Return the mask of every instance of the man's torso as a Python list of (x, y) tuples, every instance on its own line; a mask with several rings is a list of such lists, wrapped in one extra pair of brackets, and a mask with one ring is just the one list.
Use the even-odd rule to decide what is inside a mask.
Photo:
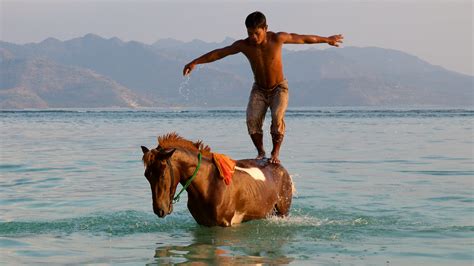
[(271, 32), (267, 32), (266, 40), (263, 44), (255, 45), (250, 44), (247, 40), (243, 40), (241, 51), (247, 58), (250, 62), (256, 84), (261, 87), (269, 90), (284, 80), (283, 68), (282, 64), (281, 55), (282, 44), (277, 38), (277, 34)]

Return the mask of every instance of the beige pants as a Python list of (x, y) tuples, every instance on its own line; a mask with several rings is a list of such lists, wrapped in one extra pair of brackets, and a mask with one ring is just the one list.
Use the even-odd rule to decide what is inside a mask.
[(288, 105), (288, 82), (285, 80), (269, 90), (262, 88), (254, 83), (251, 91), (247, 108), (246, 116), (248, 132), (250, 134), (263, 134), (262, 126), (268, 108), (270, 108), (272, 120), (271, 127), (271, 134), (275, 134), (284, 135), (285, 129), (284, 115)]

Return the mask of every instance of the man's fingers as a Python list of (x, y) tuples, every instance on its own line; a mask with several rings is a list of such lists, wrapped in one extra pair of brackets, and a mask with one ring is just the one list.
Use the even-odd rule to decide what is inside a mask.
[(183, 71), (183, 76), (185, 76), (189, 74), (190, 72), (190, 68), (186, 67)]
[(339, 47), (339, 43), (340, 44), (344, 42), (342, 41), (344, 38), (342, 34), (337, 34), (339, 35), (334, 35), (330, 37), (328, 37), (332, 40), (328, 43), (331, 45), (337, 47)]

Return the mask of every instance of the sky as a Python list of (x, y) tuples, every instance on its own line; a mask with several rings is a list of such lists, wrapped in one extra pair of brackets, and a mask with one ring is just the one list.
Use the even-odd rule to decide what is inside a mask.
[[(431, 63), (461, 73), (473, 75), (473, 2), (469, 0), (373, 0), (366, 1), (354, 0), (277, 1), (263, 0), (258, 1), (240, 0), (202, 1), (100, 0), (0, 0), (0, 40), (20, 44), (32, 42), (39, 42), (49, 37), (66, 40), (92, 33), (108, 38), (117, 37), (125, 41), (133, 40), (150, 44), (160, 39), (172, 38), (184, 41), (199, 39), (206, 41), (219, 42), (228, 36), (237, 39), (246, 38), (245, 18), (249, 13), (258, 10), (266, 14), (269, 30), (324, 36), (343, 34), (345, 38), (344, 46), (389, 48), (407, 52)], [(328, 48), (324, 43), (315, 45), (287, 45), (288, 49)]]

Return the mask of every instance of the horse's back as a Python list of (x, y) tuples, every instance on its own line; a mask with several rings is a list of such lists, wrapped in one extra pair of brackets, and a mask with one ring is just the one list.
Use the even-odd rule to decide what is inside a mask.
[(283, 179), (287, 179), (290, 178), (288, 173), (286, 169), (280, 164), (270, 163), (268, 159), (245, 159), (236, 161), (236, 171), (246, 171), (249, 175), (253, 175), (254, 178), (259, 179), (259, 170), (263, 174), (265, 179), (270, 179), (275, 181), (279, 181)]

